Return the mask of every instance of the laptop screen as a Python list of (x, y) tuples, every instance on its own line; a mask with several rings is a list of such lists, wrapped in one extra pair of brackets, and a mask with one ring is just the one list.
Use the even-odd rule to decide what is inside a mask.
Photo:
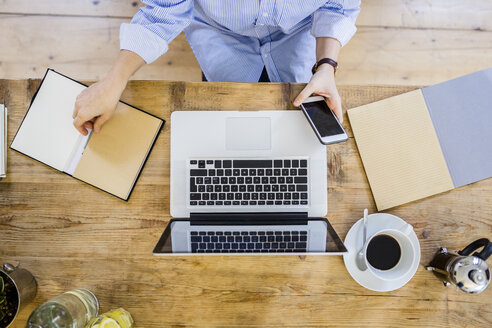
[(347, 251), (342, 241), (326, 218), (305, 218), (276, 221), (271, 219), (237, 220), (226, 221), (222, 215), (218, 220), (209, 217), (205, 220), (187, 219), (171, 219), (162, 234), (153, 251), (153, 255), (254, 255), (318, 254), (323, 255), (341, 255)]

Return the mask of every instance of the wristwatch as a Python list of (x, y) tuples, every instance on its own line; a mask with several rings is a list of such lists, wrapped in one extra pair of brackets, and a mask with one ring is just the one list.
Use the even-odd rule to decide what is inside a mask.
[(336, 74), (338, 63), (334, 60), (330, 58), (323, 58), (314, 64), (314, 65), (312, 69), (312, 74), (315, 74), (319, 66), (323, 64), (327, 64), (331, 65), (334, 69), (334, 73)]

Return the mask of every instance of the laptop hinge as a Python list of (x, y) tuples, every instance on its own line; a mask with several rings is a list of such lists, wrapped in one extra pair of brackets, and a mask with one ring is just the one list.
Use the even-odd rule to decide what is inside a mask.
[(235, 212), (227, 212), (225, 213), (190, 213), (190, 219), (194, 220), (198, 220), (202, 219), (206, 220), (217, 219), (265, 219), (276, 219), (280, 220), (291, 219), (308, 219), (308, 212), (255, 212), (249, 213), (243, 212), (239, 213)]
[(278, 224), (289, 225), (306, 225), (308, 221), (307, 212), (285, 212), (277, 213), (279, 212), (253, 213), (246, 213), (190, 213), (191, 225), (248, 225), (274, 225)]

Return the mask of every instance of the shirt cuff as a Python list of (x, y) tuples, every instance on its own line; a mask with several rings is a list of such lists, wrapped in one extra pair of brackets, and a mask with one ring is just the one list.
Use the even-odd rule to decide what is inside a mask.
[(142, 57), (147, 64), (149, 64), (157, 59), (167, 51), (169, 47), (166, 41), (148, 29), (141, 25), (128, 23), (123, 23), (120, 27), (120, 49), (132, 51)]
[(342, 47), (348, 43), (348, 42), (356, 32), (356, 27), (354, 21), (350, 18), (340, 13), (327, 10), (319, 10), (314, 13), (312, 24), (311, 33), (315, 38), (320, 37), (330, 37), (336, 39), (341, 43)]

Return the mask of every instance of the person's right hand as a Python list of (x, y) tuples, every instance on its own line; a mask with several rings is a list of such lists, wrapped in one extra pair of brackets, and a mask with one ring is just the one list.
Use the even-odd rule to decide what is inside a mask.
[(111, 117), (115, 110), (124, 87), (122, 89), (121, 84), (108, 79), (103, 79), (98, 82), (90, 86), (79, 94), (76, 100), (73, 113), (73, 124), (78, 131), (84, 136), (88, 134), (87, 129), (93, 129), (97, 134), (101, 129), (102, 125)]

